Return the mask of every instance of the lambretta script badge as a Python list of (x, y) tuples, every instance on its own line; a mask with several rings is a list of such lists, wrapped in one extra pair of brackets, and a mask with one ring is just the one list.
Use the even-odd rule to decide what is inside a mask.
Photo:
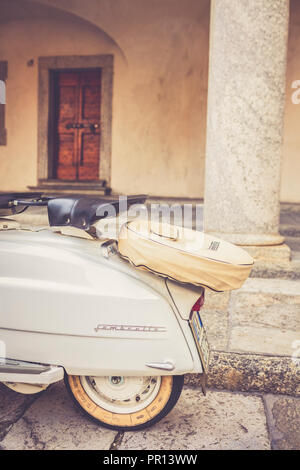
[(151, 326), (146, 326), (124, 325), (117, 325), (99, 324), (94, 330), (96, 331), (94, 332), (103, 331), (120, 331), (141, 332), (166, 332), (167, 328), (165, 327)]

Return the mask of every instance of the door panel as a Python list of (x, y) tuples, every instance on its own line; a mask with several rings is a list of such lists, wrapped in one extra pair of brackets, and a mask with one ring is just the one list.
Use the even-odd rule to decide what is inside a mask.
[(99, 178), (100, 149), (100, 110), (101, 88), (101, 69), (96, 70), (63, 72), (58, 73), (57, 87), (58, 91), (57, 96), (57, 125), (56, 127), (57, 133), (56, 178), (66, 180), (95, 180)]
[(59, 151), (58, 155), (57, 176), (58, 179), (66, 180), (70, 179), (72, 180), (76, 180), (76, 166), (74, 163), (76, 159), (75, 154), (75, 141), (73, 133), (70, 132), (69, 134), (65, 133), (61, 133), (59, 136), (59, 143), (58, 147)]
[(82, 87), (82, 119), (89, 119), (93, 118), (99, 120), (100, 116), (100, 106), (99, 108), (100, 100), (100, 86), (86, 85)]

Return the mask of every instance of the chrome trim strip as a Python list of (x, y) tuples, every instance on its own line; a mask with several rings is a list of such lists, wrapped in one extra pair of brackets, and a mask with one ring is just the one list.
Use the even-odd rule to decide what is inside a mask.
[(157, 363), (146, 363), (145, 366), (151, 368), (159, 369), (161, 370), (172, 371), (175, 369), (175, 365), (171, 362), (169, 361), (165, 361), (167, 362)]

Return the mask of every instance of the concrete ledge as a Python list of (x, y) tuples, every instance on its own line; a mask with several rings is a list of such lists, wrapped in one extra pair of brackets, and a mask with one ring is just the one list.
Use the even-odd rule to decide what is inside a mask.
[[(252, 354), (229, 353), (220, 351), (213, 351), (211, 356), (210, 369), (208, 376), (208, 387), (223, 390), (280, 394), (295, 396), (300, 396), (300, 365), (297, 365), (293, 362), (291, 357), (268, 356)], [(185, 384), (189, 386), (201, 386), (201, 378), (200, 374), (187, 374), (185, 378)]]
[(243, 245), (243, 248), (254, 258), (255, 262), (263, 262), (276, 263), (284, 266), (284, 265), (289, 263), (291, 259), (291, 251), (289, 247), (285, 244), (279, 244), (281, 245), (265, 246), (255, 246)]
[(254, 278), (277, 278), (295, 280), (300, 279), (300, 259), (295, 259), (284, 265), (277, 263), (270, 263), (262, 261), (257, 261), (254, 266), (249, 277)]
[[(300, 321), (300, 292), (299, 283), (293, 280), (252, 278), (246, 281), (242, 288), (236, 291), (221, 293), (206, 291), (206, 299), (202, 312), (202, 316), (211, 348), (210, 370), (208, 380), (208, 385), (213, 388), (233, 391), (254, 392), (300, 396), (300, 360), (298, 348)], [(200, 376), (192, 375), (185, 378), (188, 384), (200, 385)]]

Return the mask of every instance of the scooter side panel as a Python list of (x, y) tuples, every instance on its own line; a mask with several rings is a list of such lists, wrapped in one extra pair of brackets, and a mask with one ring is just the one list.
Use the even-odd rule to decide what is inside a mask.
[[(13, 359), (21, 358), (27, 361), (63, 366), (68, 374), (77, 375), (93, 375), (97, 376), (120, 375), (135, 376), (181, 374), (194, 371), (193, 361), (183, 336), (174, 341), (168, 340), (150, 340), (105, 338), (67, 336), (61, 335), (25, 332), (9, 330), (0, 330), (1, 340), (6, 344), (6, 356)], [(147, 367), (146, 363), (161, 363), (170, 362), (175, 365), (175, 369), (169, 372)]]
[(73, 240), (53, 234), (39, 233), (22, 236), (5, 237), (0, 244), (1, 255), (0, 276), (0, 339), (5, 342), (8, 358), (63, 366), (69, 374), (96, 375), (120, 374), (135, 375), (154, 375), (155, 371), (146, 367), (145, 363), (171, 361), (176, 365), (173, 374), (194, 371), (194, 361), (188, 343), (193, 342), (188, 329), (185, 334), (169, 303), (162, 296), (139, 280), (115, 269), (110, 268), (90, 242)]

